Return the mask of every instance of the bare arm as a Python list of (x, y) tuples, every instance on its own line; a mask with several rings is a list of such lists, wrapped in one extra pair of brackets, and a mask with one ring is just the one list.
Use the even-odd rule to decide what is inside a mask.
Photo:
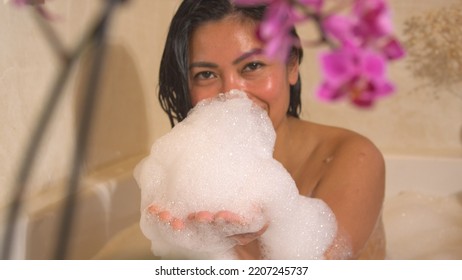
[[(326, 259), (349, 258), (358, 258), (368, 241), (380, 219), (385, 187), (385, 167), (383, 158), (379, 150), (368, 140), (358, 135), (352, 135), (343, 141), (334, 152), (334, 156), (322, 178), (314, 191), (313, 196), (326, 202), (333, 211), (336, 217), (339, 229), (336, 239), (325, 255)], [(351, 254), (344, 255), (346, 245), (350, 246)]]

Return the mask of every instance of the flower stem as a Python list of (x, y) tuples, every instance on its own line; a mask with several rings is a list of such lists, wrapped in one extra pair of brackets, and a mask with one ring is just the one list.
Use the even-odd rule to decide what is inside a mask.
[(86, 148), (86, 139), (88, 134), (96, 91), (104, 55), (105, 45), (105, 36), (109, 19), (115, 5), (126, 1), (120, 0), (107, 0), (107, 6), (90, 29), (81, 39), (73, 50), (69, 52), (65, 49), (58, 37), (47, 23), (43, 22), (40, 25), (45, 37), (49, 40), (52, 48), (61, 59), (61, 68), (48, 97), (33, 131), (32, 136), (27, 146), (20, 168), (13, 185), (13, 195), (7, 215), (7, 221), (3, 238), (2, 259), (9, 259), (10, 257), (19, 215), (21, 211), (24, 196), (30, 173), (35, 162), (38, 150), (43, 140), (43, 136), (49, 124), (58, 103), (63, 94), (63, 90), (69, 76), (76, 62), (86, 48), (91, 44), (96, 44), (97, 55), (93, 65), (91, 80), (88, 85), (86, 96), (85, 111), (80, 125), (78, 138), (74, 152), (73, 167), (68, 186), (68, 196), (64, 208), (56, 253), (56, 258), (65, 258), (67, 251), (67, 245), (71, 228), (75, 203), (75, 195), (79, 180), (80, 170)]

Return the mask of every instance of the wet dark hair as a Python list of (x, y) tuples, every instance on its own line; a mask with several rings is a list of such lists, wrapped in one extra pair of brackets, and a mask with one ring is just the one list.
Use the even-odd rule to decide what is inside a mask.
[[(159, 100), (162, 108), (168, 115), (172, 127), (178, 122), (182, 121), (187, 115), (192, 106), (189, 91), (188, 74), (189, 76), (189, 42), (194, 31), (202, 24), (212, 21), (217, 21), (231, 15), (240, 15), (243, 19), (247, 19), (259, 23), (263, 18), (267, 6), (243, 7), (239, 7), (234, 5), (231, 0), (184, 0), (179, 7), (171, 22), (166, 41), (160, 65), (159, 76)], [(300, 100), (301, 88), (300, 75), (296, 84), (290, 86), (290, 102), (287, 114), (298, 118), (301, 110), (301, 100)], [(302, 48), (297, 47), (293, 47), (291, 51), (291, 57), (296, 56), (300, 64), (303, 54)], [(295, 28), (291, 33), (298, 38)]]

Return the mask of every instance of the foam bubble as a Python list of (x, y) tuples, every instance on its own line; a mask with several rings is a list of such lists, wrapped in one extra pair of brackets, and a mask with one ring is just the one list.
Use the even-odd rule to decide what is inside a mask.
[[(141, 228), (146, 237), (152, 241), (152, 250), (155, 255), (165, 258), (234, 258), (233, 247), (237, 244), (228, 236), (241, 233), (256, 232), (269, 222), (269, 227), (261, 237), (262, 250), (267, 259), (320, 259), (335, 237), (337, 227), (334, 214), (322, 200), (300, 196), (292, 178), (280, 163), (272, 157), (276, 134), (267, 113), (251, 101), (244, 92), (233, 90), (215, 98), (202, 101), (193, 108), (187, 118), (178, 124), (167, 134), (156, 141), (152, 147), (151, 154), (138, 165), (135, 171), (135, 177), (142, 191), (141, 218)], [(152, 204), (157, 205), (169, 210), (176, 217), (186, 220), (190, 213), (207, 210), (213, 213), (224, 210), (233, 212), (244, 218), (244, 224), (202, 225), (189, 225), (183, 230), (175, 231), (152, 215), (146, 209)]]

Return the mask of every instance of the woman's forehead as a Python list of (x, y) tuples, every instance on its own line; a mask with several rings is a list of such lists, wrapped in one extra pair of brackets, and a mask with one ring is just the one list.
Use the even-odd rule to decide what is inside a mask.
[(254, 54), (260, 53), (256, 50), (262, 49), (262, 43), (255, 37), (256, 29), (255, 25), (247, 24), (241, 20), (237, 20), (230, 18), (226, 18), (221, 20), (208, 22), (198, 27), (191, 37), (190, 46), (190, 57), (193, 59), (197, 59), (201, 60), (214, 57), (221, 58), (225, 56), (231, 56), (233, 60), (249, 53)]

